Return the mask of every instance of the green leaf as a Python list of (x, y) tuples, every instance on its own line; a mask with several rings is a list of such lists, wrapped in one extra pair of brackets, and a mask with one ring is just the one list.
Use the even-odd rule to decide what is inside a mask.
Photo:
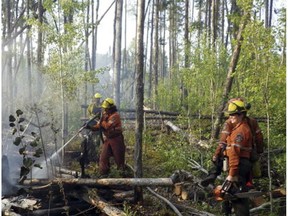
[(18, 117), (23, 114), (23, 110), (22, 112), (19, 108), (17, 111), (16, 109), (16, 113)]
[(25, 129), (26, 128), (22, 125), (20, 125), (19, 129), (22, 133)]
[(16, 137), (13, 143), (14, 145), (19, 146), (20, 142), (21, 144), (22, 138), (20, 137)]
[(9, 115), (9, 122), (14, 122), (16, 119), (13, 115)]
[(24, 119), (26, 118), (21, 117), (21, 119), (20, 117), (18, 123), (20, 123), (26, 120)]
[(37, 168), (43, 169), (43, 166), (42, 168), (40, 164), (34, 164), (34, 167), (39, 167)]
[(43, 154), (43, 150), (40, 148), (38, 148), (33, 155), (33, 156), (38, 157), (42, 156), (40, 155)]
[(20, 155), (24, 155), (24, 151), (26, 150), (26, 146), (24, 147), (23, 147), (19, 149), (19, 153)]
[(22, 166), (21, 169), (20, 173), (20, 177), (28, 175), (30, 171), (30, 169), (24, 166)]
[(30, 146), (35, 147), (38, 145), (37, 141), (35, 140), (31, 142), (30, 145)]
[(35, 161), (36, 160), (32, 160), (34, 159), (27, 157), (29, 158), (24, 158), (23, 161), (23, 165), (27, 168), (31, 167)]
[(13, 136), (17, 131), (17, 129), (15, 128), (13, 128), (12, 133)]

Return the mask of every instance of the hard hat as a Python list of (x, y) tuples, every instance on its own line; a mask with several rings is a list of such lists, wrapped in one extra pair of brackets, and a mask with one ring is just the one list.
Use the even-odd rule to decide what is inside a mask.
[(103, 102), (101, 106), (102, 108), (107, 109), (108, 109), (115, 105), (114, 100), (111, 98), (106, 98)]
[(96, 98), (102, 98), (102, 95), (100, 93), (96, 93), (94, 96), (94, 98), (98, 99)]
[(239, 114), (247, 111), (245, 107), (245, 103), (243, 101), (239, 100), (235, 100), (231, 102), (230, 102), (228, 106), (228, 110), (227, 113), (229, 114), (233, 114), (237, 113)]
[(245, 102), (245, 100), (243, 98), (239, 97), (235, 98), (233, 98), (228, 101), (228, 104), (234, 101), (238, 101), (236, 100), (243, 101), (244, 102), (246, 111), (250, 110), (251, 106), (251, 104), (247, 102)]
[(223, 186), (219, 185), (215, 187), (214, 192), (213, 190), (214, 196), (216, 201), (223, 201), (224, 199), (223, 198), (222, 187)]

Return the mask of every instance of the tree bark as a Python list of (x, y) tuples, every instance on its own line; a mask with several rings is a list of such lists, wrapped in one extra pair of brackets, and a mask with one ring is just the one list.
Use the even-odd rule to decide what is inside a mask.
[(75, 178), (71, 179), (61, 178), (56, 178), (54, 179), (28, 179), (24, 181), (23, 185), (45, 185), (50, 183), (54, 184), (58, 184), (60, 181), (62, 184), (77, 185), (84, 185), (96, 187), (101, 186), (123, 186), (121, 185), (128, 186), (164, 186), (168, 187), (169, 186), (173, 186), (173, 183), (171, 178), (115, 178), (97, 179), (93, 179)]
[(150, 41), (150, 54), (149, 69), (149, 73), (148, 90), (148, 98), (150, 98), (152, 94), (152, 89), (153, 83), (152, 85), (153, 75), (153, 49), (154, 43), (153, 39), (154, 29), (154, 7), (154, 1), (156, 0), (152, 0), (152, 4), (151, 17), (151, 24)]
[(113, 68), (113, 95), (117, 106), (120, 107), (120, 84), (121, 64), (121, 52), (122, 24), (122, 18), (123, 4), (123, 0), (117, 0), (116, 3), (115, 23), (115, 45), (114, 43), (115, 49), (114, 47), (115, 52)]
[[(153, 81), (154, 86), (153, 87), (154, 93), (154, 97), (157, 98), (158, 92), (157, 87), (158, 89), (158, 77), (159, 69), (158, 65), (159, 61), (159, 24), (159, 0), (154, 0), (157, 2), (154, 2), (154, 11), (155, 9), (154, 18), (154, 23), (155, 21), (154, 28), (154, 51), (153, 60), (154, 58), (153, 67)], [(154, 103), (153, 107), (155, 108), (156, 104)]]
[(43, 45), (44, 47), (43, 40), (43, 35), (42, 31), (43, 19), (44, 10), (43, 9), (42, 0), (39, 0), (38, 3), (38, 15), (39, 25), (38, 34), (37, 53), (37, 69), (38, 67), (37, 76), (37, 83), (36, 81), (37, 89), (37, 94), (38, 98), (40, 98), (43, 88), (42, 73), (41, 73), (43, 62)]
[[(144, 22), (145, 18), (144, 14), (145, 4), (145, 0), (139, 0), (137, 9), (137, 47), (136, 51), (137, 55), (136, 64), (136, 72), (137, 76), (136, 83), (136, 93), (137, 97), (136, 102), (136, 130), (135, 137), (136, 137), (134, 157), (134, 168), (135, 172), (134, 175), (136, 178), (140, 178), (143, 176), (142, 165), (142, 146), (143, 124), (143, 112), (144, 90), (143, 74), (144, 62), (144, 45), (143, 41), (144, 31)], [(143, 202), (143, 192), (141, 187), (135, 187), (134, 197), (136, 202)]]
[(225, 107), (228, 100), (228, 97), (231, 90), (235, 71), (238, 61), (240, 55), (241, 47), (241, 41), (243, 40), (242, 35), (242, 33), (245, 28), (247, 22), (249, 18), (249, 14), (245, 13), (243, 17), (242, 23), (239, 28), (237, 36), (237, 43), (234, 47), (232, 55), (229, 66), (223, 93), (221, 103), (218, 109), (218, 111), (212, 132), (212, 136), (211, 137), (212, 139), (216, 139), (218, 137), (220, 130), (221, 119), (222, 119), (224, 115), (223, 111)]
[[(106, 202), (99, 197), (96, 191), (84, 187), (82, 191), (80, 190), (77, 191), (77, 193), (75, 192), (72, 194), (76, 197), (74, 198), (79, 198), (79, 196), (84, 200), (89, 203), (95, 206), (102, 212), (109, 216), (125, 216), (126, 214), (122, 211)], [(79, 193), (80, 191), (80, 195)]]

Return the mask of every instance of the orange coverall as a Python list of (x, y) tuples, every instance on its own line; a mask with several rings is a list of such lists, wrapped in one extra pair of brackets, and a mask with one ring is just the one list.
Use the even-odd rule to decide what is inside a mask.
[[(245, 117), (245, 121), (247, 122), (251, 129), (253, 137), (253, 143), (255, 143), (257, 151), (257, 153), (263, 153), (263, 135), (261, 130), (256, 119), (249, 117)], [(227, 119), (224, 124), (220, 135), (220, 140), (219, 144), (216, 149), (214, 155), (214, 157), (219, 157), (221, 152), (222, 145), (227, 143), (226, 138), (230, 135), (234, 125), (232, 124), (230, 119)]]
[(233, 177), (238, 175), (238, 169), (240, 162), (240, 158), (243, 158), (250, 159), (250, 156), (252, 148), (252, 134), (249, 127), (248, 123), (245, 121), (241, 121), (243, 122), (238, 123), (232, 130), (230, 135), (227, 138), (227, 148), (226, 146), (227, 155), (229, 159), (229, 175)]
[(122, 125), (119, 113), (117, 111), (113, 112), (109, 112), (104, 113), (101, 121), (96, 125), (92, 127), (92, 130), (96, 130), (103, 129), (104, 138), (104, 142), (102, 148), (99, 161), (99, 170), (101, 175), (104, 175), (108, 173), (110, 168), (109, 157), (113, 156), (118, 169), (124, 169), (125, 161), (125, 152), (126, 148), (124, 142), (124, 138), (122, 132)]

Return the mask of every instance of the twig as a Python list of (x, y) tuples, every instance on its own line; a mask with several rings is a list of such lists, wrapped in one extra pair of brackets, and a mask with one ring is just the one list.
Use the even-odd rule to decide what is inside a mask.
[(154, 195), (167, 203), (173, 210), (178, 216), (182, 216), (182, 215), (176, 207), (168, 200), (155, 192), (149, 187), (146, 187), (149, 192), (150, 192)]

